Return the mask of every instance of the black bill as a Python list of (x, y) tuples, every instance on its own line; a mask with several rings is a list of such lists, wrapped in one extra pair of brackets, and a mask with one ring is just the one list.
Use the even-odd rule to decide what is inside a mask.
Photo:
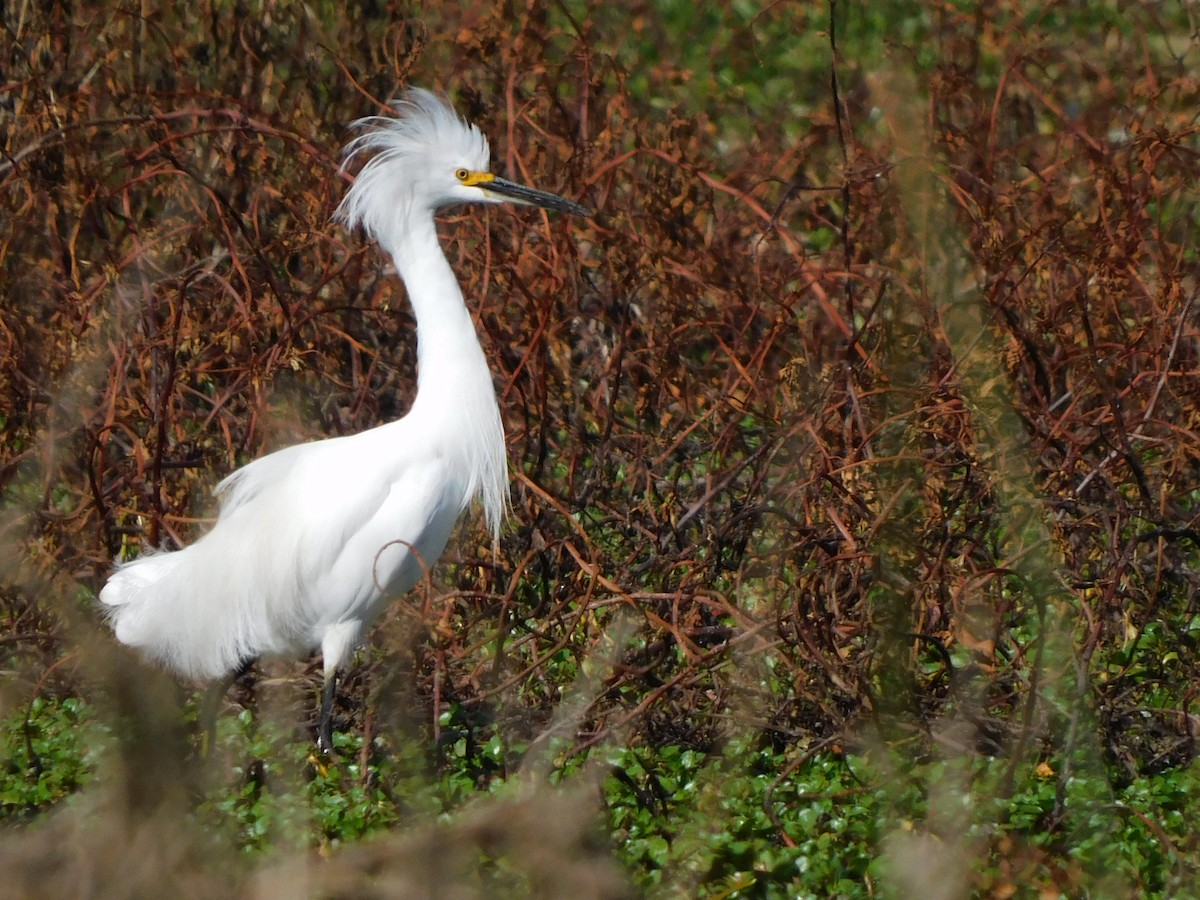
[(495, 176), (491, 181), (478, 186), (487, 192), (521, 204), (530, 205), (584, 217), (590, 217), (592, 212), (578, 203), (554, 194), (527, 187)]

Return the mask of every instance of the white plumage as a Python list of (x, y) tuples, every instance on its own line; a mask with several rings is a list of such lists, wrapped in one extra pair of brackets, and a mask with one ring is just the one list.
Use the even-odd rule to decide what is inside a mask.
[(319, 742), (328, 750), (334, 676), (386, 599), (414, 586), (439, 557), (461, 512), (478, 496), (497, 539), (508, 491), (504, 434), (491, 377), (462, 293), (438, 242), (433, 212), (450, 204), (507, 201), (590, 215), (576, 203), (489, 175), (489, 144), (477, 128), (462, 121), (441, 99), (424, 90), (410, 90), (398, 104), (399, 118), (375, 117), (356, 123), (365, 131), (347, 146), (347, 159), (373, 151), (335, 215), (352, 228), (360, 226), (390, 254), (407, 288), (418, 328), (418, 391), (409, 413), (399, 420), (356, 435), (293, 446), (256, 460), (227, 477), (217, 488), (221, 508), (214, 528), (193, 544), (177, 552), (151, 552), (118, 567), (100, 594), (118, 639), (190, 678), (221, 678), (260, 655), (323, 651), (325, 682)]

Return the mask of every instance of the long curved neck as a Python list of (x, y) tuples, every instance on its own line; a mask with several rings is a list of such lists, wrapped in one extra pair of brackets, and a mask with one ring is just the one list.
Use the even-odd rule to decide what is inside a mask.
[(389, 252), (406, 287), (416, 320), (418, 341), (418, 400), (453, 382), (486, 380), (489, 393), (493, 394), (490, 374), (471, 319), (455, 276), (439, 244), (433, 218), (412, 220), (391, 245), (384, 248)]
[(507, 463), (503, 428), (491, 374), (457, 281), (438, 241), (433, 215), (412, 217), (392, 241), (385, 243), (406, 286), (417, 324), (418, 382), (413, 408), (425, 420), (438, 423), (440, 428), (430, 433), (446, 435), (446, 450), (462, 460), (468, 480), (467, 498), (480, 493), (490, 527), (497, 538), (508, 495)]

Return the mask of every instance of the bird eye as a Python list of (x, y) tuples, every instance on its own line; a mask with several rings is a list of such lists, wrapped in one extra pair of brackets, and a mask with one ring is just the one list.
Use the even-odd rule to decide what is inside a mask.
[(469, 175), (469, 171), (465, 168), (458, 168), (455, 173), (456, 178), (461, 182), (466, 182)]

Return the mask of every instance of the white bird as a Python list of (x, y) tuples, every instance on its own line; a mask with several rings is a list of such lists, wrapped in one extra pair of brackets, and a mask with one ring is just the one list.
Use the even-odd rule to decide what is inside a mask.
[(337, 672), (385, 601), (412, 588), (441, 555), (458, 517), (477, 495), (496, 540), (507, 503), (508, 485), (504, 432), (491, 375), (461, 291), (438, 241), (434, 215), (439, 208), (456, 204), (512, 202), (589, 217), (590, 211), (567, 199), (510, 182), (489, 173), (489, 145), (482, 133), (431, 92), (413, 88), (397, 103), (398, 117), (370, 117), (355, 124), (365, 130), (346, 147), (346, 161), (373, 150), (334, 216), (351, 227), (361, 226), (392, 258), (408, 292), (417, 325), (418, 371), (416, 397), (404, 418), (358, 434), (292, 446), (261, 458), (230, 474), (218, 485), (219, 517), (213, 528), (190, 546), (174, 552), (150, 552), (117, 567), (101, 593), (117, 638), (187, 678), (213, 679), (229, 676), (259, 656), (322, 651), (324, 675), (318, 745), (331, 751), (331, 710)]

